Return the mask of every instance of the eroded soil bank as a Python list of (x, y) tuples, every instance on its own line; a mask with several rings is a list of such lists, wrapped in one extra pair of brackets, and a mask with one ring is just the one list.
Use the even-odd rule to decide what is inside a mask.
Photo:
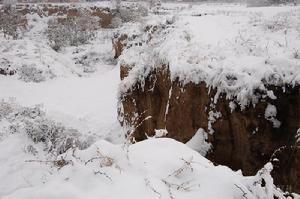
[[(193, 137), (199, 128), (203, 128), (208, 134), (207, 142), (213, 144), (206, 156), (212, 161), (217, 164), (227, 165), (235, 170), (241, 169), (244, 175), (253, 175), (265, 164), (271, 160), (274, 166), (273, 176), (276, 184), (288, 191), (300, 192), (300, 184), (298, 180), (300, 178), (299, 143), (296, 143), (295, 135), (300, 126), (300, 89), (299, 85), (293, 86), (286, 85), (282, 87), (273, 86), (269, 86), (277, 98), (273, 99), (267, 97), (257, 89), (256, 94), (260, 96), (259, 102), (242, 110), (237, 106), (233, 111), (232, 106), (234, 105), (221, 94), (216, 103), (214, 101), (214, 97), (216, 93), (216, 89), (209, 89), (204, 82), (198, 83), (191, 83), (183, 84), (180, 80), (171, 81), (170, 72), (167, 65), (154, 70), (146, 78), (143, 85), (136, 83), (131, 90), (121, 96), (122, 108), (120, 111), (121, 121), (123, 125), (130, 126), (133, 130), (130, 132), (136, 141), (144, 140), (149, 136), (155, 136), (155, 129), (165, 129), (169, 132), (166, 136), (185, 143)], [(277, 108), (276, 118), (271, 119), (266, 116), (266, 108), (271, 104)], [(121, 66), (121, 80), (128, 74), (127, 68)], [(278, 121), (280, 125), (276, 125)]]

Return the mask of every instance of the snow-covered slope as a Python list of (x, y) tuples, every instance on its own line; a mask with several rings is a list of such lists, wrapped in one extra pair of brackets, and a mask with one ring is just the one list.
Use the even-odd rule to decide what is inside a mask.
[[(279, 198), (283, 198), (281, 194), (273, 185), (269, 173), (272, 166), (268, 165), (254, 177), (244, 177), (238, 172), (234, 172), (225, 166), (215, 166), (199, 154), (183, 144), (170, 139), (152, 139), (128, 146), (114, 145), (101, 139), (85, 150), (70, 150), (55, 159), (47, 158), (42, 144), (35, 144), (23, 134), (17, 135), (10, 135), (0, 141), (0, 156), (1, 166), (0, 175), (1, 179), (0, 188), (0, 196), (4, 199), (14, 199), (18, 198), (27, 199), (53, 199), (116, 198), (206, 198), (217, 199), (222, 198), (227, 199), (247, 197), (248, 198), (273, 198), (274, 193)], [(33, 147), (28, 151), (28, 146)]]
[[(214, 5), (210, 6), (198, 5), (191, 7), (178, 7), (167, 5), (162, 10), (167, 10), (167, 15), (156, 17), (152, 17), (140, 24), (138, 29), (136, 23), (133, 29), (138, 31), (127, 33), (134, 35), (136, 39), (127, 43), (143, 43), (143, 45), (135, 45), (125, 50), (121, 58), (121, 65), (132, 68), (127, 78), (122, 81), (121, 92), (125, 92), (138, 81), (143, 82), (145, 78), (153, 68), (168, 65), (170, 69), (172, 79), (179, 78), (184, 84), (191, 81), (197, 83), (204, 81), (210, 87), (218, 89), (215, 99), (216, 101), (222, 91), (228, 98), (235, 99), (243, 109), (250, 102), (256, 103), (258, 99), (255, 95), (255, 90), (258, 89), (267, 93), (266, 85), (273, 85), (282, 86), (286, 84), (292, 85), (299, 84), (300, 78), (300, 60), (299, 56), (300, 36), (300, 7), (278, 7), (248, 8), (242, 5), (233, 6), (223, 5)], [(154, 28), (148, 31), (146, 26)]]
[(121, 144), (113, 144), (98, 137), (94, 134), (83, 134), (78, 130), (56, 122), (38, 107), (26, 108), (12, 102), (0, 102), (0, 180), (0, 197), (4, 199), (14, 199), (18, 198), (29, 199), (64, 199), (125, 198), (187, 198), (236, 199), (244, 197), (251, 198), (270, 199), (274, 197), (280, 198), (286, 198), (284, 194), (274, 186), (270, 173), (273, 165), (268, 164), (253, 177), (244, 177), (240, 171), (235, 172), (224, 166), (216, 166), (197, 152), (191, 149), (186, 145), (168, 138), (151, 138), (145, 141), (129, 145), (125, 142)]
[(119, 69), (115, 66), (111, 41), (113, 30), (107, 29), (99, 29), (96, 33), (96, 37), (87, 44), (76, 47), (76, 46), (67, 47), (58, 52), (52, 49), (49, 44), (46, 33), (48, 21), (54, 17), (41, 17), (36, 14), (27, 14), (28, 24), (28, 30), (25, 31), (20, 39), (16, 40), (7, 39), (0, 35), (0, 68), (8, 68), (8, 70), (15, 70), (16, 74), (12, 76), (0, 75), (0, 99), (5, 99), (14, 98), (17, 103), (26, 106), (32, 106), (37, 104), (41, 104), (44, 110), (56, 120), (70, 126), (74, 126), (84, 132), (91, 131), (100, 135), (104, 138), (112, 141), (119, 142), (121, 132), (117, 132), (115, 130), (121, 131), (117, 118), (117, 89), (119, 82)]

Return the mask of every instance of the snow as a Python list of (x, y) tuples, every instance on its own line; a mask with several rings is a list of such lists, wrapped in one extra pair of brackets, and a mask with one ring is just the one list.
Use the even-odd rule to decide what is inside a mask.
[(155, 129), (155, 136), (153, 137), (158, 138), (163, 137), (167, 135), (168, 133), (169, 132), (165, 129)]
[[(242, 5), (234, 6), (215, 6), (193, 5), (192, 9), (181, 7), (170, 7), (167, 15), (156, 18), (146, 19), (140, 25), (140, 32), (136, 34), (138, 38), (130, 43), (143, 42), (143, 46), (135, 46), (125, 50), (120, 59), (120, 64), (131, 68), (128, 77), (123, 80), (119, 92), (128, 92), (137, 81), (143, 85), (144, 79), (154, 68), (169, 65), (172, 79), (179, 78), (183, 84), (190, 82), (198, 83), (204, 81), (208, 87), (216, 88), (218, 91), (215, 98), (217, 100), (220, 94), (224, 93), (228, 99), (236, 101), (242, 109), (252, 104), (256, 104), (260, 97), (253, 92), (257, 89), (265, 93), (270, 93), (267, 85), (283, 86), (287, 84), (292, 85), (299, 85), (300, 69), (300, 60), (295, 56), (300, 45), (299, 32), (300, 7), (271, 7), (249, 8)], [(145, 38), (149, 38), (149, 33), (143, 31), (143, 30), (149, 20), (159, 28), (149, 42)], [(171, 16), (176, 16), (176, 21), (172, 24), (165, 23)], [(277, 96), (267, 95), (273, 98)]]
[(208, 134), (204, 131), (205, 130), (201, 128), (199, 129), (198, 129), (194, 136), (186, 143), (186, 145), (198, 152), (203, 156), (205, 157), (207, 153), (208, 153), (211, 148), (212, 150), (212, 146), (211, 144), (207, 142), (208, 136)]
[[(191, 81), (206, 81), (209, 86), (218, 86), (224, 93), (237, 97), (239, 105), (246, 105), (255, 87), (262, 87), (261, 79), (273, 75), (275, 80), (296, 84), (299, 77), (299, 59), (293, 54), (299, 45), (297, 27), (298, 7), (262, 8), (248, 8), (238, 5), (201, 5), (173, 4), (164, 4), (167, 15), (157, 16), (150, 15), (135, 23), (128, 23), (116, 30), (100, 29), (95, 39), (88, 44), (76, 47), (67, 47), (57, 52), (50, 48), (45, 35), (46, 23), (51, 18), (28, 15), (30, 29), (18, 40), (6, 40), (0, 34), (0, 66), (7, 66), (19, 72), (14, 76), (0, 76), (0, 101), (8, 106), (0, 106), (0, 199), (50, 199), (139, 198), (192, 198), (229, 199), (246, 197), (250, 198), (285, 198), (280, 190), (276, 188), (270, 175), (272, 167), (269, 163), (258, 172), (256, 176), (243, 176), (240, 171), (234, 171), (224, 166), (214, 166), (212, 162), (203, 157), (212, 146), (207, 141), (207, 133), (201, 128), (186, 145), (171, 139), (157, 137), (168, 135), (166, 129), (157, 129), (155, 136), (141, 142), (129, 145), (124, 138), (124, 132), (117, 119), (117, 110), (118, 96), (147, 75), (153, 68), (167, 62), (172, 72), (172, 78), (179, 77), (186, 82)], [(36, 140), (31, 136), (37, 125), (46, 125), (45, 121), (56, 127), (63, 128), (63, 132), (74, 131), (81, 147), (66, 148), (58, 155), (41, 140)], [(149, 35), (142, 35), (143, 27), (158, 24), (157, 40), (150, 41), (149, 46), (136, 46), (125, 51), (118, 64), (113, 59), (112, 43), (113, 31), (120, 33), (124, 32), (131, 35), (142, 34), (137, 40), (144, 42), (149, 39)], [(276, 15), (285, 11), (291, 23), (284, 32), (276, 29), (268, 30), (264, 29), (277, 20)], [(34, 68), (40, 75), (37, 82), (21, 77), (19, 71), (25, 67)], [(119, 65), (124, 63), (134, 66), (128, 78), (120, 82)], [(269, 105), (266, 110), (266, 116), (274, 123), (276, 115), (276, 107)], [(36, 108), (43, 116), (30, 115), (24, 117), (24, 110)], [(214, 123), (221, 113), (210, 111), (210, 122)], [(110, 6), (109, 2), (96, 2), (97, 6)], [(265, 91), (272, 100), (277, 97), (270, 91)], [(50, 144), (68, 144), (54, 141), (47, 137)], [(71, 135), (64, 133), (58, 139), (66, 139)], [(91, 6), (88, 2), (76, 6)], [(265, 50), (265, 44), (269, 42), (269, 51)], [(25, 132), (28, 126), (34, 128), (29, 132)], [(196, 17), (200, 13), (208, 13), (202, 17)], [(262, 180), (266, 181), (266, 187), (262, 186)], [(248, 49), (253, 47), (253, 52), (249, 54)], [(226, 80), (227, 75), (234, 77)], [(166, 19), (170, 25), (165, 26)], [(235, 103), (230, 108), (235, 109)], [(92, 141), (87, 140), (92, 135)]]
[[(14, 98), (18, 104), (25, 106), (32, 106), (36, 104), (41, 104), (43, 108), (52, 118), (69, 126), (73, 126), (86, 133), (91, 132), (96, 133), (111, 141), (118, 142), (123, 139), (122, 131), (117, 118), (117, 90), (119, 82), (119, 69), (112, 60), (113, 54), (111, 40), (112, 30), (101, 29), (97, 32), (96, 39), (92, 41), (88, 44), (77, 47), (67, 47), (59, 52), (54, 51), (48, 44), (45, 32), (50, 17), (41, 18), (36, 14), (32, 15), (27, 15), (29, 30), (24, 33), (22, 39), (16, 40), (9, 40), (5, 39), (0, 36), (0, 64), (2, 61), (2, 66), (10, 66), (11, 69), (17, 70), (17, 74), (13, 76), (1, 76), (0, 81), (0, 99), (5, 99)], [(38, 70), (42, 71), (42, 81), (35, 82), (27, 81), (19, 76), (20, 71), (24, 66), (28, 66)], [(84, 57), (83, 64), (76, 63)], [(92, 70), (87, 72), (87, 67)]]
[(277, 111), (276, 107), (273, 105), (272, 104), (268, 104), (265, 110), (265, 118), (273, 123), (273, 125), (275, 128), (279, 128), (281, 124), (281, 122), (276, 119)]
[[(66, 122), (72, 118), (73, 118), (73, 123), (83, 123), (89, 130), (94, 131), (102, 130), (104, 134), (112, 126), (118, 125), (117, 119), (117, 91), (119, 80), (119, 71), (116, 67), (108, 71), (94, 74), (89, 77), (83, 78), (78, 77), (60, 78), (39, 83), (27, 83), (7, 77), (1, 77), (0, 82), (1, 98), (6, 99), (13, 97), (19, 104), (26, 106), (31, 106), (37, 104), (43, 104), (43, 109), (50, 113), (55, 117), (60, 118), (61, 113)], [(105, 129), (97, 129), (102, 126)]]
[(298, 128), (297, 133), (295, 137), (296, 139), (296, 143), (299, 142), (300, 142), (300, 129), (299, 130)]
[[(30, 141), (20, 135), (10, 135), (5, 142), (1, 142), (0, 147), (5, 145), (6, 153), (1, 153), (1, 159), (4, 163), (0, 172), (2, 177), (6, 177), (9, 181), (0, 184), (1, 190), (1, 198), (6, 199), (11, 199), (18, 198), (29, 199), (42, 198), (46, 199), (73, 198), (79, 199), (84, 198), (153, 198), (157, 197), (162, 198), (209, 198), (216, 199), (221, 197), (225, 199), (239, 198), (244, 194), (239, 190), (241, 189), (247, 194), (248, 198), (257, 198), (250, 190), (256, 187), (252, 185), (259, 177), (244, 177), (238, 172), (233, 172), (229, 168), (222, 166), (215, 166), (210, 162), (199, 154), (183, 144), (167, 138), (151, 139), (131, 145), (126, 151), (121, 145), (114, 145), (104, 140), (100, 140), (85, 150), (71, 150), (61, 156), (68, 164), (59, 169), (50, 162), (45, 161), (39, 157), (35, 157), (31, 154), (25, 154), (21, 149)], [(269, 175), (268, 173), (264, 173), (269, 190), (265, 190), (257, 184), (257, 188), (261, 193), (261, 198), (266, 198), (276, 190), (267, 180)], [(15, 143), (14, 147), (7, 148), (8, 143)], [(7, 157), (7, 153), (13, 155)], [(39, 153), (44, 153), (40, 149)]]
[(213, 122), (214, 124), (217, 120), (217, 119), (221, 117), (223, 115), (219, 112), (215, 112), (211, 110), (210, 112), (209, 110), (208, 117), (208, 126), (209, 134), (213, 134), (214, 133), (214, 129), (212, 128)]

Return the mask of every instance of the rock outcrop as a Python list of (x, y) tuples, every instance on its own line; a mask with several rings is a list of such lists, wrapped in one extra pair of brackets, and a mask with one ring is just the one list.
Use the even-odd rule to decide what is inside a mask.
[[(299, 179), (300, 171), (299, 161), (300, 153), (296, 138), (297, 131), (300, 127), (300, 85), (292, 86), (287, 85), (281, 86), (271, 86), (265, 85), (271, 90), (277, 98), (266, 97), (260, 90), (256, 91), (255, 95), (259, 96), (259, 100), (255, 105), (251, 104), (246, 108), (241, 110), (238, 105), (231, 101), (227, 100), (224, 94), (220, 95), (216, 103), (213, 99), (216, 93), (216, 89), (208, 89), (205, 82), (197, 83), (190, 82), (185, 84), (177, 79), (171, 81), (169, 67), (165, 65), (155, 69), (148, 75), (143, 83), (138, 82), (129, 90), (125, 93), (121, 93), (120, 101), (122, 105), (119, 111), (121, 122), (124, 126), (130, 127), (128, 133), (137, 141), (143, 140), (150, 136), (154, 135), (156, 129), (166, 129), (168, 132), (167, 137), (173, 138), (184, 143), (190, 140), (199, 128), (203, 128), (208, 134), (207, 142), (211, 143), (212, 147), (206, 156), (215, 163), (229, 166), (235, 170), (241, 169), (244, 175), (253, 175), (268, 162), (272, 160), (274, 167), (273, 175), (276, 184), (286, 190), (291, 191), (300, 192), (300, 183)], [(271, 119), (266, 116), (266, 109), (269, 105), (275, 107), (277, 112), (276, 117)], [(121, 79), (125, 78), (128, 74), (129, 68), (121, 66)]]

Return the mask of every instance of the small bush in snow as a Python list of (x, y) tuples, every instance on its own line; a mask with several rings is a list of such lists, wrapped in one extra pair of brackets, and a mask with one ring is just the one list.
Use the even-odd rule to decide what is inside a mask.
[(158, 13), (159, 8), (160, 10), (161, 5), (161, 1), (159, 0), (150, 0), (149, 3), (149, 9), (153, 11), (153, 13)]
[(170, 25), (175, 23), (176, 19), (177, 21), (176, 16), (172, 15), (174, 16), (170, 16), (166, 18), (166, 24)]
[(77, 46), (88, 43), (88, 41), (92, 39), (95, 35), (95, 31), (98, 26), (98, 21), (94, 18), (88, 14), (81, 14), (81, 16), (75, 17), (68, 17), (63, 20), (54, 20), (50, 21), (48, 25), (47, 34), (50, 45), (53, 49), (57, 51), (66, 46)]
[(120, 9), (121, 5), (121, 0), (112, 0), (110, 1), (112, 5), (113, 10), (114, 9), (118, 9), (116, 10)]
[(120, 21), (123, 23), (129, 22), (138, 21), (143, 17), (147, 16), (148, 14), (148, 9), (144, 6), (141, 4), (136, 4), (129, 7), (120, 7), (116, 12), (116, 18), (120, 18), (118, 19), (114, 19)]
[(113, 18), (110, 25), (108, 26), (111, 28), (116, 28), (120, 26), (121, 26), (122, 22), (122, 20), (120, 16), (117, 16), (113, 17)]
[(43, 71), (38, 69), (34, 67), (27, 66), (23, 66), (18, 70), (19, 78), (20, 79), (26, 82), (41, 82), (46, 80), (46, 78), (43, 73)]
[(285, 30), (291, 27), (290, 18), (290, 17), (289, 13), (280, 13), (276, 15), (271, 19), (266, 21), (265, 21), (264, 25), (267, 30), (272, 31), (276, 31)]
[[(63, 125), (52, 120), (46, 117), (46, 113), (41, 110), (40, 106), (28, 107), (22, 107), (12, 102), (0, 101), (0, 128), (2, 124), (8, 124), (8, 125), (5, 131), (10, 134), (24, 133), (35, 143), (43, 143), (44, 147), (44, 150), (55, 155), (61, 154), (67, 151), (68, 149), (76, 147), (80, 149), (87, 148), (92, 141), (93, 138), (89, 137), (85, 140), (81, 139), (81, 135), (76, 129), (68, 128)], [(4, 131), (1, 127), (0, 132)]]
[(17, 0), (3, 0), (3, 2), (2, 3), (5, 8), (10, 8), (13, 4), (14, 6), (17, 2)]
[(29, 120), (25, 121), (25, 125), (24, 128), (26, 133), (33, 141), (33, 142), (37, 143), (41, 142), (45, 144), (45, 149), (50, 152), (55, 152), (58, 154), (64, 153), (66, 151), (70, 148), (72, 148), (76, 147), (80, 145), (78, 140), (75, 138), (80, 135), (79, 134), (78, 130), (73, 129), (69, 129), (60, 124), (46, 118), (41, 117), (43, 118), (37, 118), (36, 120), (32, 121)]
[(0, 12), (0, 32), (2, 32), (6, 38), (12, 37), (15, 40), (21, 37), (21, 34), (24, 29), (26, 29), (27, 22), (25, 18), (21, 14), (17, 12), (15, 8), (9, 7), (4, 9), (4, 12)]
[(156, 6), (161, 6), (161, 1), (159, 0), (150, 0), (149, 3), (150, 8), (152, 8)]
[(300, 59), (300, 53), (298, 49), (294, 49), (293, 56), (295, 59)]

